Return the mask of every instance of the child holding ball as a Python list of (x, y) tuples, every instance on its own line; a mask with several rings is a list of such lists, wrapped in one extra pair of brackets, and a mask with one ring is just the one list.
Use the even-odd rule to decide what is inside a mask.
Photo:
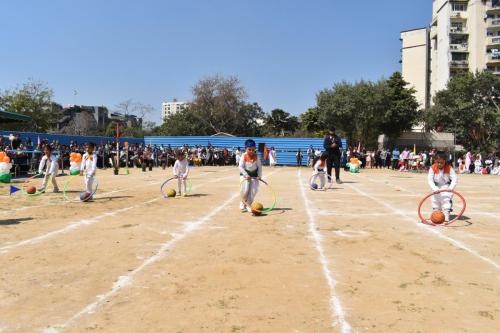
[(241, 212), (252, 212), (251, 207), (246, 207), (246, 203), (251, 206), (257, 194), (259, 186), (259, 180), (262, 175), (262, 164), (256, 152), (256, 145), (255, 140), (249, 139), (245, 141), (245, 152), (241, 157), (239, 162), (240, 180), (241, 185), (240, 187), (241, 195), (244, 201), (240, 201), (240, 208)]
[[(189, 174), (189, 169), (188, 162), (183, 151), (179, 149), (176, 153), (176, 160), (173, 167), (173, 173), (174, 177), (178, 179), (178, 191), (179, 195), (187, 196), (187, 178)], [(184, 189), (184, 193), (182, 195), (181, 186), (182, 185)]]
[[(457, 176), (450, 163), (447, 162), (447, 154), (444, 152), (437, 152), (434, 159), (434, 163), (429, 170), (428, 177), (428, 183), (432, 191), (436, 192), (440, 190), (447, 189), (454, 190), (457, 184)], [(445, 216), (445, 221), (449, 223), (450, 217), (450, 213), (452, 209), (452, 203), (453, 193), (449, 192), (442, 192), (432, 196), (432, 206), (433, 210), (442, 210)]]

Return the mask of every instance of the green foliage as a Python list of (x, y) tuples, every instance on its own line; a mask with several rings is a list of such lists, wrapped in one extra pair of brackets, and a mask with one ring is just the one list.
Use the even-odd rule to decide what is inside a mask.
[(324, 89), (317, 94), (317, 111), (308, 112), (308, 121), (302, 125), (314, 128), (313, 122), (317, 116), (317, 128), (335, 127), (339, 133), (346, 137), (352, 143), (361, 142), (368, 146), (375, 146), (378, 135), (383, 133), (393, 137), (399, 136), (402, 131), (411, 129), (418, 119), (418, 103), (413, 95), (414, 91), (406, 88), (407, 83), (402, 78), (400, 73), (395, 72), (390, 79), (376, 82), (362, 81), (354, 83), (342, 82), (335, 84), (332, 89)]
[(438, 92), (434, 99), (434, 106), (425, 112), (423, 119), (429, 129), (456, 133), (457, 143), (469, 148), (480, 148), (485, 151), (497, 150), (500, 143), (500, 110), (498, 104), (500, 100), (500, 78), (488, 72), (474, 73), (469, 72), (452, 78), (449, 82), (446, 89)]
[[(45, 83), (38, 81), (28, 81), (22, 87), (11, 90), (0, 91), (0, 107), (6, 111), (18, 113), (32, 117), (32, 122), (28, 123), (16, 123), (7, 129), (17, 130), (46, 131), (52, 128), (60, 117), (60, 110), (55, 103), (52, 102), (53, 95), (53, 91), (47, 87)], [(1, 126), (6, 129), (7, 126)]]
[(288, 113), (281, 109), (273, 109), (269, 115), (265, 119), (265, 126), (267, 134), (273, 136), (285, 136), (285, 133), (289, 135), (293, 133), (300, 127), (300, 123), (298, 118)]
[(303, 131), (311, 133), (317, 132), (323, 129), (323, 125), (320, 121), (319, 117), (320, 115), (320, 111), (318, 107), (312, 107), (314, 108), (310, 108), (305, 112), (300, 115), (300, 120), (302, 132)]

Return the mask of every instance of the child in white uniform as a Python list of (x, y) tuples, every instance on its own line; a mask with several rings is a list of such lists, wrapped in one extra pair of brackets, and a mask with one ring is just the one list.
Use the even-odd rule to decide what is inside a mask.
[[(185, 158), (184, 152), (180, 150), (176, 152), (176, 160), (173, 167), (173, 174), (178, 181), (178, 191), (179, 195), (187, 196), (187, 186), (186, 184), (188, 182), (186, 181), (189, 174), (189, 167), (188, 162)], [(182, 185), (183, 185), (184, 191), (182, 195), (181, 186)]]
[(240, 178), (241, 188), (241, 195), (244, 201), (240, 201), (240, 210), (243, 212), (251, 212), (251, 207), (246, 207), (245, 202), (249, 205), (251, 206), (257, 194), (259, 186), (259, 180), (262, 175), (262, 164), (255, 150), (256, 145), (254, 140), (248, 139), (245, 143), (245, 152), (242, 156), (239, 163)]
[(93, 191), (93, 187), (94, 177), (96, 172), (97, 166), (97, 155), (94, 153), (95, 145), (94, 143), (87, 143), (86, 146), (86, 153), (83, 155), (81, 164), (80, 175), (83, 176), (85, 171), (85, 177), (84, 181), (85, 185), (85, 191), (91, 194)]
[(38, 190), (43, 193), (46, 189), (49, 178), (51, 178), (53, 187), (53, 192), (58, 194), (59, 190), (56, 178), (58, 170), (58, 161), (56, 157), (52, 153), (52, 148), (49, 146), (45, 146), (44, 151), (44, 155), (41, 160), (39, 166), (38, 173), (41, 174), (45, 171), (44, 179), (41, 188)]
[(319, 159), (314, 163), (313, 168), (313, 172), (310, 184), (312, 188), (316, 182), (316, 181), (319, 177), (320, 183), (320, 184), (318, 188), (320, 190), (324, 190), (325, 182), (326, 181), (325, 174), (326, 160), (327, 162), (328, 155), (327, 153), (323, 153)]
[[(438, 152), (435, 157), (435, 162), (429, 170), (428, 177), (428, 183), (431, 189), (435, 192), (444, 189), (454, 190), (457, 184), (457, 176), (452, 166), (447, 161), (447, 155), (443, 152)], [(452, 202), (453, 194), (450, 192), (442, 192), (432, 196), (432, 206), (433, 210), (442, 210), (445, 216), (445, 221), (448, 222), (450, 218), (450, 213), (452, 209)]]

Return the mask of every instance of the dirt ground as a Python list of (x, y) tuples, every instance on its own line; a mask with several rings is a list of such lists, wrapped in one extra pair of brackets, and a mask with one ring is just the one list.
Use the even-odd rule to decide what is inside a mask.
[[(36, 197), (28, 197), (18, 193), (9, 198), (5, 187), (0, 190), (0, 332), (367, 332), (500, 332), (500, 177), (467, 175), (460, 176), (457, 189), (466, 197), (468, 205), (464, 219), (448, 227), (431, 227), (418, 222), (416, 208), (421, 198), (429, 191), (424, 175), (365, 169), (361, 174), (342, 173), (343, 184), (324, 192), (310, 190), (307, 185), (311, 170), (307, 168), (265, 168), (264, 177), (278, 196), (277, 209), (265, 216), (253, 217), (238, 210), (238, 172), (236, 168), (205, 167), (191, 169), (192, 193), (187, 198), (163, 199), (159, 192), (160, 185), (172, 170), (143, 173), (135, 168), (130, 175), (113, 176), (111, 170), (98, 171), (99, 190), (92, 203), (64, 202), (62, 194), (49, 193)], [(272, 201), (271, 189), (261, 186), (258, 200), (268, 206)], [(71, 197), (77, 196), (81, 180), (76, 180)], [(68, 178), (58, 177), (61, 188)]]

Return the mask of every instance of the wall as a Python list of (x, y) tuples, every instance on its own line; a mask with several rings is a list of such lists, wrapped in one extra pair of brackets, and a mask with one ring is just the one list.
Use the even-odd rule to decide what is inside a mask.
[(426, 108), (427, 94), (428, 74), (427, 64), (428, 52), (428, 32), (426, 28), (425, 28), (401, 32), (402, 48), (402, 71), (403, 79), (411, 85), (416, 91), (415, 96), (421, 108)]

